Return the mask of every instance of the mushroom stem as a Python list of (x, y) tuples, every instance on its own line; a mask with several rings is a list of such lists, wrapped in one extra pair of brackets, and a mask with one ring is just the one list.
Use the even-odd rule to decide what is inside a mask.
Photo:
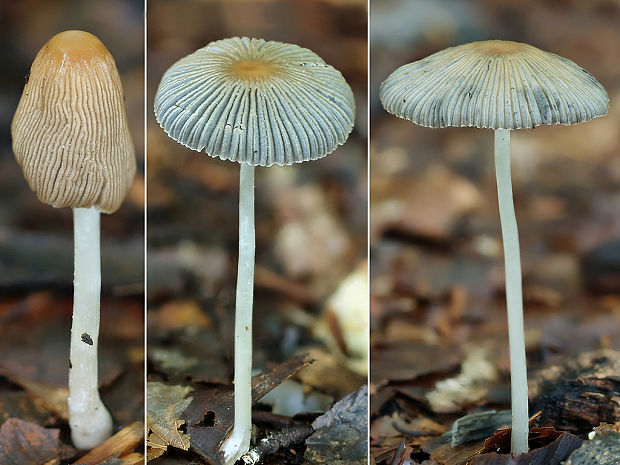
[(252, 407), (251, 396), (252, 348), (252, 316), (254, 281), (255, 234), (254, 217), (254, 166), (241, 162), (240, 167), (239, 239), (239, 252), (236, 297), (234, 359), (234, 426), (232, 432), (222, 445), (220, 450), (224, 453), (226, 465), (235, 463), (239, 458), (249, 450), (251, 431), (251, 411)]
[(98, 390), (98, 369), (97, 354), (100, 312), (100, 291), (101, 285), (100, 262), (100, 213), (95, 207), (90, 208), (74, 208), (74, 299), (70, 351), (69, 390), (68, 400), (71, 434), (74, 445), (79, 449), (90, 449), (98, 445), (110, 436), (112, 429), (112, 417), (101, 401)]
[(528, 394), (523, 314), (522, 285), (518, 231), (513, 201), (510, 164), (510, 130), (502, 129), (495, 129), (495, 160), (500, 218), (503, 241), (505, 265), (506, 298), (507, 304), (511, 378), (512, 424), (511, 443), (511, 453), (524, 453), (528, 451), (528, 436), (529, 432), (528, 415)]

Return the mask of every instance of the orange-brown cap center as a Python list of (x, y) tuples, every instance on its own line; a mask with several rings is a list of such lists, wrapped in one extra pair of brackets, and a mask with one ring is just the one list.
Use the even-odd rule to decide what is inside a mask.
[(510, 55), (523, 52), (528, 46), (525, 44), (511, 41), (493, 40), (485, 41), (472, 43), (473, 48), (483, 54), (490, 55), (488, 56)]
[(50, 56), (57, 57), (74, 62), (85, 61), (90, 61), (93, 59), (108, 57), (109, 53), (104, 44), (95, 36), (87, 32), (78, 30), (69, 30), (57, 34), (48, 41), (44, 48), (46, 53)]
[(230, 73), (235, 77), (242, 79), (252, 80), (253, 79), (263, 79), (269, 77), (277, 72), (277, 67), (272, 63), (263, 60), (255, 59), (244, 59), (234, 62), (230, 67)]

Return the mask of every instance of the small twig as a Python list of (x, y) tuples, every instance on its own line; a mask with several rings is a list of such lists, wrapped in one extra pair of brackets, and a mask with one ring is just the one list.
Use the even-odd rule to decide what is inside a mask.
[(256, 464), (264, 457), (278, 451), (279, 449), (291, 447), (301, 443), (313, 433), (313, 429), (310, 424), (300, 423), (295, 425), (285, 427), (278, 431), (270, 433), (264, 438), (259, 441), (255, 447), (251, 448), (249, 452), (245, 454), (242, 458), (245, 464), (252, 465)]

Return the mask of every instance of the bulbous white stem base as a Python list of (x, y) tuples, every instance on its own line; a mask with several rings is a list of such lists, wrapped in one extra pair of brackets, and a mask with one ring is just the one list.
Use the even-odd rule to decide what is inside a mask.
[(69, 393), (68, 401), (72, 441), (77, 449), (90, 449), (98, 445), (110, 436), (113, 424), (112, 417), (101, 401), (98, 390), (98, 370), (97, 355), (100, 313), (100, 290), (101, 286), (100, 265), (100, 212), (94, 208), (74, 208), (74, 300), (70, 352)]
[(528, 411), (528, 394), (522, 291), (522, 282), (518, 230), (513, 201), (510, 162), (510, 130), (498, 129), (495, 133), (495, 160), (499, 207), (505, 260), (505, 272), (510, 358), (511, 382), (512, 423), (511, 442), (511, 453), (521, 454), (528, 451), (529, 424)]
[(239, 243), (239, 257), (236, 296), (235, 322), (234, 365), (234, 428), (230, 435), (221, 445), (220, 450), (224, 455), (226, 465), (234, 464), (237, 460), (249, 450), (252, 424), (251, 419), (252, 412), (251, 391), (252, 349), (252, 317), (254, 278), (255, 237), (254, 214), (254, 166), (242, 163), (240, 167)]
[(225, 461), (225, 465), (232, 465), (238, 461), (245, 454), (249, 451), (251, 434), (251, 430), (242, 430), (236, 426), (235, 426), (231, 434), (222, 444), (220, 450), (224, 455)]
[(72, 442), (76, 448), (87, 450), (98, 446), (111, 436), (113, 425), (113, 421), (111, 415), (97, 395), (97, 399), (95, 399), (83, 410), (70, 409), (70, 422)]

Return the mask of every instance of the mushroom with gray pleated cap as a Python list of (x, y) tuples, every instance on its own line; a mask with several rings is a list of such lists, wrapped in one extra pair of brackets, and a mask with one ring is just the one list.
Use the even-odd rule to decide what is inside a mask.
[(55, 207), (72, 207), (74, 219), (74, 298), (71, 336), (68, 404), (72, 441), (78, 449), (92, 448), (104, 441), (112, 432), (112, 418), (99, 397), (97, 352), (100, 315), (100, 212), (111, 213), (119, 208), (132, 182), (136, 168), (135, 155), (126, 117), (121, 81), (112, 55), (97, 37), (85, 31), (69, 30), (55, 35), (43, 46), (34, 59), (11, 126), (13, 151), (28, 183), (40, 200)]
[(495, 158), (501, 226), (504, 246), (511, 372), (512, 408), (512, 427), (511, 450), (514, 454), (528, 451), (528, 421), (526, 359), (525, 355), (521, 273), (518, 234), (513, 202), (510, 169), (510, 130), (536, 127), (542, 124), (575, 124), (605, 115), (608, 110), (609, 99), (603, 86), (589, 73), (568, 59), (546, 52), (527, 44), (508, 41), (492, 40), (465, 44), (443, 50), (423, 59), (398, 68), (381, 84), (380, 99), (385, 109), (390, 113), (420, 125), (433, 128), (470, 126), (495, 129)]
[(192, 150), (203, 151), (209, 156), (240, 163), (239, 255), (235, 318), (235, 417), (233, 431), (220, 447), (226, 464), (232, 464), (248, 450), (251, 432), (252, 307), (255, 241), (254, 236), (254, 166), (288, 165), (324, 157), (346, 141), (353, 127), (355, 108), (352, 91), (340, 73), (310, 50), (295, 45), (246, 37), (218, 40), (178, 61), (163, 75), (155, 99), (156, 120), (171, 138)]

